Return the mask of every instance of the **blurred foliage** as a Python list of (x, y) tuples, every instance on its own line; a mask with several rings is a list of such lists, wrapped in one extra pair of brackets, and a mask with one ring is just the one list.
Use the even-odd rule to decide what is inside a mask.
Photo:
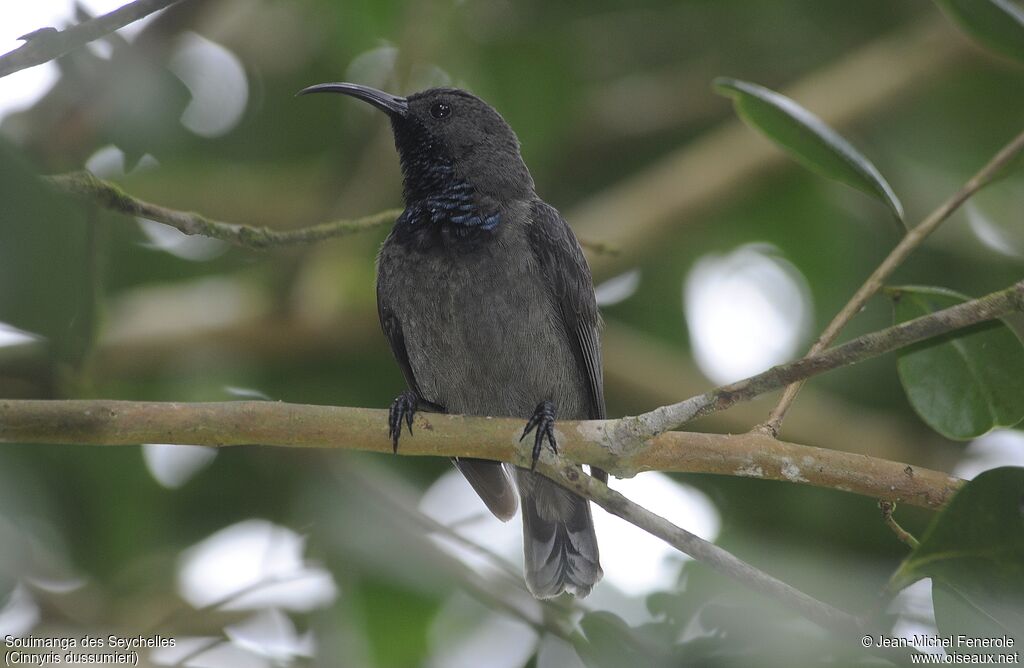
[(1024, 62), (1024, 8), (1010, 0), (986, 0), (979, 2), (973, 2), (961, 0), (938, 0), (941, 7), (968, 32), (991, 49), (997, 52)]
[[(404, 385), (374, 320), (373, 263), (383, 230), (306, 248), (253, 253), (232, 249), (186, 252), (185, 240), (158, 240), (133, 221), (57, 197), (32, 175), (79, 169), (111, 143), (123, 153), (123, 165), (103, 172), (143, 199), (225, 220), (289, 228), (399, 205), (402, 184), (385, 120), (358, 105), (293, 98), (310, 83), (353, 79), (400, 93), (445, 83), (467, 87), (493, 103), (516, 130), (541, 195), (566, 213), (677, 150), (697, 145), (714, 129), (734, 120), (730, 105), (710, 89), (716, 75), (737, 76), (778, 90), (866, 49), (874, 40), (938, 21), (951, 42), (964, 38), (924, 0), (675, 1), (612, 2), (333, 0), (184, 0), (129, 39), (107, 38), (108, 58), (89, 48), (61, 57), (59, 82), (30, 107), (0, 120), (0, 321), (38, 337), (28, 344), (0, 347), (0, 397), (231, 400), (233, 388), (254, 389), (273, 400), (384, 407)], [(0, 447), (0, 611), (26, 589), (39, 615), (32, 634), (159, 632), (180, 637), (216, 635), (246, 613), (218, 610), (194, 616), (176, 581), (182, 551), (227, 526), (258, 516), (306, 536), (307, 558), (327, 565), (341, 592), (328, 607), (292, 610), (293, 634), (314, 633), (318, 650), (312, 658), (293, 655), (277, 663), (325, 666), (427, 666), (493, 614), (516, 626), (515, 644), (490, 637), (486, 665), (542, 665), (535, 648), (578, 646), (587, 665), (688, 661), (710, 666), (850, 664), (881, 661), (835, 641), (813, 625), (691, 562), (664, 591), (627, 595), (607, 580), (583, 603), (533, 603), (513, 576), (478, 578), (430, 539), (414, 518), (421, 491), (450, 468), (447, 462), (253, 447), (226, 450), (178, 489), (162, 487), (148, 471), (138, 448)], [(807, 278), (818, 332), (898, 240), (887, 211), (858, 193), (783, 163), (746, 180), (720, 201), (678, 219), (635, 260), (643, 278), (633, 297), (603, 309), (604, 316), (687, 354), (691, 346), (681, 307), (684, 277), (698, 259), (754, 242), (768, 243)], [(750, 479), (676, 476), (708, 494), (723, 518), (718, 544), (802, 590), (853, 613), (879, 613), (881, 592), (907, 552), (879, 519), (874, 500), (831, 491)], [(1022, 127), (1024, 72), (1020, 66), (967, 45), (952, 62), (841, 131), (885, 173), (912, 223), (936, 207)], [(795, 405), (790, 425), (813, 393), (897, 427), (902, 456), (914, 464), (952, 470), (966, 447), (931, 434), (904, 397), (891, 356), (815, 379)], [(893, 282), (934, 285), (978, 296), (1020, 280), (1024, 248), (994, 244), (958, 213), (901, 268)], [(171, 63), (189, 32), (227, 48), (244, 68), (248, 93), (239, 122), (221, 136), (198, 136), (178, 121), (191, 93)], [(1019, 172), (991, 187), (1018, 205), (990, 218), (996, 232), (1020, 225)], [(890, 325), (889, 307), (879, 297), (845, 330), (848, 337)], [(631, 386), (608, 379), (609, 416), (642, 409)], [(808, 428), (805, 441), (827, 448), (835, 431), (859, 429), (853, 422)], [(918, 536), (933, 519), (929, 512), (899, 507), (899, 522)], [(892, 457), (882, 444), (863, 443), (866, 454)]]

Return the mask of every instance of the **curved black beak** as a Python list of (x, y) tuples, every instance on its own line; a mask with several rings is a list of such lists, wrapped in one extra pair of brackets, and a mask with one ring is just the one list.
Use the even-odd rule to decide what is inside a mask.
[(314, 85), (303, 89), (296, 94), (303, 95), (313, 93), (338, 93), (351, 96), (368, 103), (390, 115), (404, 118), (408, 113), (408, 103), (406, 98), (390, 94), (370, 87), (351, 83), (340, 82)]

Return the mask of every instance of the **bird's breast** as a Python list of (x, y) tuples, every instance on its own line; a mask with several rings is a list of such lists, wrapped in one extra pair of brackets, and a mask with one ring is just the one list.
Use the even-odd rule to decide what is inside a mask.
[(483, 245), (492, 243), (499, 235), (497, 228), (514, 208), (501, 212), (502, 207), (494, 200), (482, 195), (465, 179), (452, 178), (445, 181), (444, 186), (425, 194), (421, 194), (413, 201), (407, 203), (407, 207), (397, 221), (391, 237), (393, 243), (423, 252), (434, 250), (463, 254), (474, 253)]
[(510, 225), (470, 253), (435, 247), (422, 249), (388, 240), (382, 249), (378, 270), (378, 289), (401, 324), (410, 365), (424, 398), (444, 406), (451, 412), (486, 415), (529, 416), (539, 401), (554, 400), (562, 417), (585, 417), (586, 383), (575, 360), (560, 317), (524, 235)]

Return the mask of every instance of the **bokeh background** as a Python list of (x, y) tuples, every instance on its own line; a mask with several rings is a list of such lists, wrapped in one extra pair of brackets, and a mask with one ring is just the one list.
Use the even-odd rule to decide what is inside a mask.
[[(607, 326), (604, 343), (608, 415), (621, 416), (668, 403), (799, 355), (899, 238), (885, 207), (858, 192), (809, 174), (736, 120), (728, 100), (711, 92), (714, 76), (735, 76), (786, 92), (831, 122), (880, 167), (916, 222), (951, 193), (1020, 129), (1024, 114), (1024, 69), (977, 49), (927, 0), (862, 0), (572, 2), (264, 0), (189, 0), (53, 62), (0, 79), (0, 397), (205, 401), (247, 398), (383, 408), (404, 385), (376, 323), (372, 271), (384, 229), (306, 247), (247, 252), (56, 196), (35, 175), (88, 169), (143, 199), (225, 220), (286, 229), (400, 206), (400, 174), (388, 124), (382, 115), (348, 98), (294, 98), (304, 85), (346, 79), (404, 94), (435, 85), (464, 86), (491, 102), (517, 131), (541, 196), (562, 210), (583, 240), (610, 244), (618, 253), (589, 253)], [(121, 447), (0, 446), (0, 636), (157, 635), (176, 638), (175, 649), (143, 654), (150, 666), (551, 666), (643, 664), (668, 643), (685, 643), (685, 655), (715, 665), (808, 665), (825, 657), (854, 661), (857, 648), (833, 646), (817, 627), (711, 573), (637, 530), (595, 510), (607, 578), (586, 601), (533, 602), (521, 585), (519, 523), (494, 521), (447, 461), (253, 446), (223, 450), (150, 444)], [(852, 612), (871, 610), (906, 549), (884, 525), (872, 499), (762, 480), (648, 473), (612, 484), (635, 500), (813, 595)], [(999, 464), (1024, 463), (1024, 433), (1002, 430), (969, 443), (950, 443), (926, 428), (907, 405), (890, 355), (816, 379), (803, 391), (783, 429), (786, 440), (896, 459), (969, 477)], [(899, 271), (893, 283), (938, 285), (977, 296), (1018, 281), (1024, 266), (1024, 180), (1017, 176), (987, 190), (956, 215)], [(14, 49), (21, 34), (111, 11), (122, 0), (38, 0), (0, 5), (0, 52)], [(896, 634), (932, 630), (927, 582), (902, 594), (890, 609)], [(692, 425), (694, 429), (739, 433), (765, 418), (775, 395)], [(892, 310), (880, 296), (846, 329), (848, 337), (889, 325)], [(902, 506), (896, 516), (913, 533), (922, 530), (931, 514)]]

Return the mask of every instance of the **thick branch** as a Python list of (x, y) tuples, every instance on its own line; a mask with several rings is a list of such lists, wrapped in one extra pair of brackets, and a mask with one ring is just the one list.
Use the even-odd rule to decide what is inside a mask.
[[(230, 349), (243, 357), (255, 357), (268, 364), (276, 361), (319, 360), (340, 350), (355, 352), (380, 343), (376, 309), (369, 305), (332, 308), (330, 318), (307, 317), (303, 314), (270, 312), (239, 315), (224, 322), (209, 323), (191, 311), (179, 314), (175, 328), (125, 329), (115, 303), (97, 351), (95, 373), (107, 377), (191, 372), (178, 361), (206, 350)], [(803, 392), (800, 410), (788, 416), (788, 440), (804, 443), (827, 443), (828, 448), (897, 459), (919, 456), (921, 465), (942, 469), (951, 450), (928, 447), (940, 443), (941, 437), (921, 423), (883, 410), (851, 405), (827, 393), (812, 388)], [(606, 317), (602, 339), (606, 392), (628, 395), (635, 405), (659, 406), (704, 392), (707, 382), (685, 352), (653, 336)], [(709, 417), (699, 430), (723, 433), (738, 433), (761, 421), (771, 406), (767, 395)], [(187, 286), (152, 294), (146, 287), (118, 299), (130, 299), (143, 295), (156, 309)], [(209, 357), (204, 368), (232, 362), (220, 357)]]
[[(998, 176), (1002, 170), (1024, 150), (1024, 132), (1021, 132), (1001, 150), (959, 190), (904, 236), (900, 242), (858, 290), (855, 294), (834, 318), (809, 351), (808, 355), (813, 355), (824, 350), (834, 341), (845, 326), (881, 288), (886, 280), (922, 242), (966, 201), (982, 188)], [(765, 424), (761, 426), (762, 430), (772, 435), (777, 435), (787, 411), (801, 388), (803, 381), (788, 386)]]
[(15, 72), (51, 61), (94, 40), (99, 39), (131, 23), (173, 4), (179, 0), (136, 0), (104, 15), (94, 18), (60, 31), (50, 28), (41, 29), (23, 37), (27, 43), (0, 57), (0, 78)]
[(736, 403), (833, 369), (852, 364), (931, 338), (978, 323), (1024, 311), (1024, 280), (1009, 288), (860, 337), (829, 350), (778, 366), (746, 379), (714, 389), (704, 394), (630, 418), (623, 418), (615, 436), (618, 442), (642, 442), (654, 435), (676, 428), (698, 417), (729, 408)]
[[(141, 443), (160, 443), (229, 446), (253, 444), (391, 452), (384, 410), (291, 404), (279, 402), (178, 403), (89, 400), (0, 400), (0, 442), (93, 445), (133, 445)], [(941, 507), (959, 487), (961, 481), (938, 472), (865, 456), (781, 442), (757, 434), (725, 435), (673, 432), (659, 435), (634, 452), (618, 455), (607, 445), (618, 420), (557, 423), (559, 450), (568, 461), (597, 465), (622, 478), (646, 470), (706, 473), (762, 478), (836, 489), (931, 508)], [(413, 437), (403, 436), (399, 451), (402, 455), (475, 457), (529, 465), (528, 454), (519, 441), (523, 423), (519, 419), (470, 417), (419, 412), (415, 419)]]
[[(644, 470), (707, 472), (800, 482), (928, 507), (942, 506), (960, 482), (936, 472), (857, 455), (781, 443), (761, 435), (721, 436), (664, 432), (693, 418), (719, 410), (800, 379), (1016, 311), (1024, 311), (1023, 281), (1009, 288), (860, 338), (815, 356), (808, 357), (690, 399), (634, 417), (602, 421), (561, 423), (558, 439), (566, 456), (573, 462), (593, 464), (623, 477)], [(258, 402), (194, 404), (100, 401), (36, 401), (0, 400), (0, 442), (124, 445), (151, 442), (221, 446), (251, 444), (359, 449), (387, 452), (390, 446), (384, 435), (382, 411)], [(420, 455), (478, 457), (527, 465), (519, 446), (519, 420), (419, 414), (419, 438), (403, 440), (403, 453)]]
[[(0, 442), (52, 442), (98, 444), (129, 444), (143, 442), (187, 443), (224, 446), (250, 443), (371, 450), (386, 453), (392, 448), (386, 433), (386, 411), (299, 405), (271, 402), (242, 402), (191, 404), (101, 401), (9, 401), (0, 401)], [(720, 572), (778, 600), (825, 627), (845, 633), (860, 629), (857, 619), (812, 598), (632, 502), (582, 472), (565, 459), (595, 463), (610, 469), (615, 461), (597, 438), (606, 423), (560, 423), (560, 458), (545, 452), (539, 465), (540, 471)], [(956, 490), (956, 481), (933, 471), (899, 472), (905, 465), (793, 445), (778, 477), (796, 482), (810, 482), (831, 474), (854, 485), (871, 485), (870, 496), (890, 497), (907, 489), (910, 503), (940, 502)], [(522, 421), (420, 413), (416, 419), (414, 436), (403, 440), (400, 453), (410, 455), (474, 456), (528, 464), (529, 453), (518, 442)], [(731, 437), (680, 433), (659, 435), (646, 450), (651, 455), (637, 454), (633, 464), (657, 463), (659, 455), (675, 462), (685, 452), (690, 461), (705, 463), (709, 470), (767, 477), (776, 474), (771, 470), (720, 471), (722, 459), (736, 458), (734, 444), (746, 448), (746, 457), (758, 462), (767, 437), (740, 436), (736, 444), (729, 443)], [(864, 465), (860, 471), (842, 471), (849, 462)], [(709, 450), (708, 442), (721, 446)]]

